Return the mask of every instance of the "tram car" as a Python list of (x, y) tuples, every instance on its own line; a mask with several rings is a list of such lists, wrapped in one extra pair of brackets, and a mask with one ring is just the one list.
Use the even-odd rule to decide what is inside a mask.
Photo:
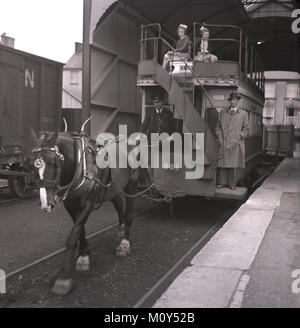
[[(174, 56), (169, 71), (162, 68), (162, 58), (167, 51), (175, 51), (171, 44), (162, 37), (161, 25), (157, 24), (144, 25), (141, 27), (140, 56), (137, 84), (142, 93), (142, 116), (144, 117), (147, 106), (151, 105), (151, 95), (156, 89), (164, 93), (164, 101), (173, 111), (178, 133), (204, 133), (204, 175), (198, 179), (186, 179), (185, 174), (189, 170), (183, 167), (179, 169), (174, 165), (153, 169), (153, 181), (161, 194), (174, 198), (186, 195), (195, 195), (216, 198), (243, 199), (247, 193), (255, 169), (261, 160), (262, 150), (262, 115), (264, 103), (264, 85), (263, 64), (255, 45), (249, 43), (247, 38), (239, 27), (230, 25), (210, 25), (194, 22), (193, 31), (190, 61)], [(227, 99), (230, 93), (236, 91), (242, 96), (239, 106), (248, 113), (250, 132), (245, 141), (245, 168), (236, 170), (237, 189), (233, 190), (226, 188), (216, 188), (217, 182), (217, 170), (218, 162), (222, 156), (222, 151), (215, 135), (215, 127), (218, 121), (219, 112), (230, 105)], [(204, 41), (210, 45), (203, 50), (203, 30), (210, 32)], [(213, 60), (205, 60), (208, 54), (212, 55)]]
[(8, 180), (9, 189), (11, 193), (18, 197), (25, 197), (30, 194), (34, 186), (33, 184), (31, 170), (29, 166), (30, 153), (33, 146), (33, 139), (30, 130), (33, 129), (36, 131), (44, 130), (51, 131), (60, 130), (61, 124), (61, 106), (62, 84), (62, 76), (63, 64), (5, 46), (0, 45), (0, 178)]

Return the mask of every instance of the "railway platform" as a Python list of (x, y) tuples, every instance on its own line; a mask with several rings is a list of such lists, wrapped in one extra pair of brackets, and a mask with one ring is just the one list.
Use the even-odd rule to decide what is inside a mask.
[(201, 250), (192, 260), (190, 264), (172, 283), (156, 302), (153, 307), (158, 308), (205, 308), (210, 307), (217, 308), (300, 307), (300, 220), (299, 216), (300, 206), (300, 154), (299, 147), (292, 158), (286, 158), (273, 173), (251, 196)]

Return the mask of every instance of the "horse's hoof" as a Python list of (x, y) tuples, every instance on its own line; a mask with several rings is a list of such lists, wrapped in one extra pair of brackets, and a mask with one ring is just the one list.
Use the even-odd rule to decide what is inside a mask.
[(76, 270), (79, 271), (89, 271), (90, 269), (90, 264), (89, 257), (88, 255), (86, 256), (79, 256), (76, 263)]
[(116, 255), (119, 257), (125, 257), (129, 255), (130, 255), (130, 242), (127, 240), (123, 239), (119, 245), (116, 250)]
[(54, 294), (61, 295), (65, 295), (69, 293), (74, 287), (74, 283), (73, 279), (67, 279), (65, 280), (61, 279), (57, 279), (51, 291)]
[(118, 235), (121, 239), (122, 238), (124, 237), (125, 225), (126, 224), (122, 224), (119, 226)]

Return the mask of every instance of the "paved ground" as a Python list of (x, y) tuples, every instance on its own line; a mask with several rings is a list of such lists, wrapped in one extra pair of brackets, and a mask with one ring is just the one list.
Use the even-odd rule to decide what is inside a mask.
[[(267, 306), (286, 307), (300, 307), (300, 294), (292, 294), (291, 289), (292, 280), (291, 276), (293, 270), (300, 268), (300, 221), (299, 217), (300, 175), (300, 154), (295, 152), (296, 158), (286, 158), (264, 183), (230, 219), (191, 262), (191, 266), (182, 272), (160, 298), (155, 302), (154, 307), (163, 308), (198, 307), (263, 307)], [(300, 286), (300, 270), (299, 273), (299, 282), (296, 287)]]
[[(283, 193), (281, 200), (281, 206), (277, 209), (253, 264), (250, 271), (250, 281), (247, 287), (243, 304), (243, 307), (300, 307), (300, 294), (294, 294), (291, 287), (293, 282), (292, 274), (293, 270), (300, 269), (300, 201), (300, 193)], [(297, 284), (300, 288), (300, 283)]]

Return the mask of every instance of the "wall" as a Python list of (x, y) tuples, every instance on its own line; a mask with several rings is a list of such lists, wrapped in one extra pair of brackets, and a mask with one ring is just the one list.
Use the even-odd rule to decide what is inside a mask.
[(135, 21), (133, 17), (115, 5), (105, 17), (97, 26), (93, 34), (93, 41), (91, 45), (91, 111), (93, 118), (91, 125), (91, 134), (94, 138), (99, 132), (108, 131), (118, 134), (118, 124), (128, 124), (129, 134), (137, 129), (140, 123), (141, 95), (136, 86), (137, 72), (137, 68), (139, 56), (139, 23)]

